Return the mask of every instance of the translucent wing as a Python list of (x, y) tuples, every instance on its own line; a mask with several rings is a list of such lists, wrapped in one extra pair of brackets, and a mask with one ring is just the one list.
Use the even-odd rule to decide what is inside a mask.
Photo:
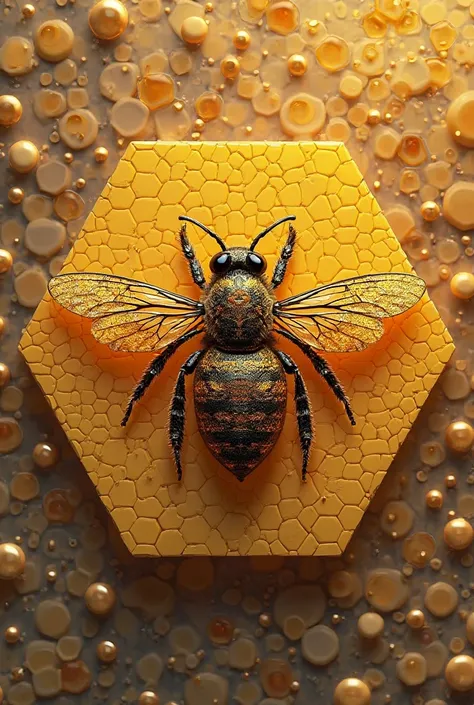
[(292, 333), (315, 348), (327, 352), (348, 352), (361, 350), (375, 342), (383, 335), (384, 327), (381, 319), (394, 316), (407, 311), (418, 302), (425, 292), (425, 282), (414, 275), (406, 273), (387, 273), (361, 276), (322, 286), (275, 303), (274, 311), (276, 330), (280, 327)]
[(201, 303), (146, 283), (123, 277), (108, 274), (92, 273), (71, 273), (57, 276), (50, 281), (49, 290), (53, 298), (63, 307), (76, 314), (93, 319), (92, 333), (99, 342), (107, 344), (113, 351), (142, 352), (153, 351), (162, 348), (188, 331), (199, 326), (202, 320), (203, 308)]

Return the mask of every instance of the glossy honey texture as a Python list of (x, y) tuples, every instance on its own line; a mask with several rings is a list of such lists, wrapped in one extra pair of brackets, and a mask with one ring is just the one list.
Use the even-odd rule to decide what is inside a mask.
[[(285, 425), (273, 452), (243, 484), (238, 483), (210, 454), (200, 437), (192, 404), (188, 404), (182, 483), (178, 483), (166, 436), (167, 411), (178, 367), (195, 346), (192, 341), (175, 356), (145, 398), (128, 429), (121, 429), (120, 422), (128, 395), (151, 357), (147, 354), (118, 354), (95, 342), (90, 333), (90, 323), (59, 308), (45, 296), (19, 343), (23, 354), (130, 551), (136, 555), (338, 555), (344, 550), (453, 349), (452, 340), (428, 295), (406, 315), (387, 321), (385, 337), (363, 353), (327, 357), (345, 386), (358, 420), (352, 429), (341, 407), (299, 352), (286, 343), (280, 344), (299, 363), (310, 394), (316, 432), (306, 484), (302, 484), (291, 380)], [(131, 142), (95, 205), (73, 247), (63, 270), (107, 272), (139, 279), (197, 298), (200, 294), (191, 281), (185, 261), (177, 246), (178, 216), (184, 213), (213, 227), (230, 246), (246, 245), (262, 227), (287, 214), (296, 214), (297, 244), (285, 281), (278, 291), (279, 299), (334, 280), (372, 272), (411, 271), (408, 260), (344, 144), (335, 142), (201, 143)], [(189, 233), (205, 269), (215, 250), (213, 241), (190, 227)], [(267, 237), (260, 248), (272, 269), (286, 233), (277, 230)]]

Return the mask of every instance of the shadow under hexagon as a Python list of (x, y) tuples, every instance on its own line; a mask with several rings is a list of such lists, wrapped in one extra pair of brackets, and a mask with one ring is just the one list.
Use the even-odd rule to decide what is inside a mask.
[[(269, 457), (241, 486), (211, 455), (198, 434), (189, 383), (183, 483), (178, 484), (166, 434), (167, 411), (178, 369), (197, 342), (191, 341), (175, 355), (134, 413), (126, 430), (119, 427), (128, 395), (153, 355), (113, 353), (91, 337), (90, 323), (61, 309), (46, 298), (40, 305), (21, 342), (22, 351), (130, 550), (135, 554), (172, 555), (183, 553), (240, 554), (338, 554), (344, 549), (424, 401), (452, 352), (452, 344), (433, 304), (426, 297), (413, 311), (386, 322), (386, 333), (378, 343), (362, 353), (328, 357), (348, 391), (359, 422), (352, 430), (343, 410), (299, 350), (285, 340), (280, 344), (299, 364), (311, 395), (315, 435), (307, 484), (301, 484), (299, 447), (290, 379), (288, 412), (283, 433)], [(278, 298), (314, 287), (318, 281), (330, 281), (372, 271), (411, 271), (407, 259), (359, 174), (359, 192), (364, 202), (363, 223), (373, 226), (369, 234), (354, 227), (354, 186), (346, 185), (311, 207), (280, 202), (295, 199), (295, 174), (290, 178), (291, 192), (282, 187), (280, 201), (262, 212), (242, 202), (237, 183), (248, 162), (256, 161), (251, 172), (255, 202), (265, 205), (263, 197), (279, 162), (269, 158), (261, 179), (265, 150), (280, 151), (288, 175), (292, 157), (302, 149), (310, 167), (326, 155), (337, 172), (342, 162), (352, 184), (358, 172), (343, 145), (328, 143), (223, 144), (230, 155), (229, 160), (212, 161), (222, 145), (203, 144), (138, 143), (130, 145), (88, 218), (63, 271), (107, 271), (143, 280), (199, 299), (199, 290), (192, 282), (177, 244), (178, 215), (185, 212), (210, 224), (233, 246), (245, 244), (261, 226), (294, 211), (300, 228), (296, 250)], [(155, 206), (146, 180), (159, 181), (161, 163), (167, 165), (162, 179), (166, 202), (173, 198), (173, 178), (182, 185), (185, 158), (211, 177), (219, 173), (220, 165), (235, 163), (221, 173), (228, 192), (228, 202), (203, 205), (199, 185), (210, 181), (191, 175), (188, 180), (196, 189), (177, 187), (182, 202)], [(216, 244), (192, 228), (188, 232), (206, 269)], [(141, 212), (129, 192), (138, 179), (132, 161), (144, 169), (137, 184), (143, 194), (146, 219), (137, 224), (129, 213)], [(260, 244), (271, 269), (286, 234), (274, 232)], [(300, 192), (321, 188), (320, 176), (311, 168)], [(339, 221), (324, 208), (336, 208), (345, 192), (349, 203)], [(326, 176), (326, 188), (335, 190), (334, 176)]]

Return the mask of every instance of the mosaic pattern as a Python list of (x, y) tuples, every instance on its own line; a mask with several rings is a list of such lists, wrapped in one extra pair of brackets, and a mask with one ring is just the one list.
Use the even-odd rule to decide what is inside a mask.
[[(22, 339), (20, 348), (128, 547), (134, 555), (165, 555), (194, 554), (227, 555), (267, 554), (338, 555), (344, 550), (391, 462), (453, 350), (451, 339), (427, 295), (414, 310), (387, 323), (385, 337), (363, 353), (328, 357), (345, 386), (359, 423), (352, 430), (341, 408), (296, 349), (290, 349), (307, 382), (315, 421), (315, 436), (307, 484), (302, 484), (293, 401), (289, 399), (287, 420), (278, 444), (268, 458), (242, 486), (211, 457), (198, 434), (194, 413), (189, 408), (183, 457), (184, 477), (178, 484), (166, 437), (167, 411), (178, 367), (193, 346), (191, 342), (178, 353), (144, 399), (130, 426), (124, 431), (119, 425), (128, 395), (151, 356), (116, 354), (93, 340), (88, 322), (61, 310), (46, 297), (39, 306)], [(379, 271), (412, 271), (407, 258), (344, 145), (337, 143), (168, 143), (138, 142), (130, 144), (86, 221), (62, 271), (102, 271), (140, 279), (197, 298), (198, 290), (192, 285), (186, 264), (177, 246), (178, 215), (185, 213), (211, 226), (232, 246), (243, 245), (261, 228), (286, 214), (295, 213), (299, 241), (279, 298), (337, 279)], [(190, 228), (191, 237), (205, 269), (213, 252), (212, 242)], [(282, 237), (280, 232), (261, 244), (272, 268)]]

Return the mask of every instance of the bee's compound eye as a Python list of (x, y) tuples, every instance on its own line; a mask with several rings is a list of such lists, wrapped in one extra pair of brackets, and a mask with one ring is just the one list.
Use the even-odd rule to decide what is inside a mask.
[(232, 261), (231, 255), (227, 252), (222, 252), (214, 255), (210, 262), (210, 268), (213, 273), (218, 274), (222, 274), (228, 271)]
[(257, 274), (261, 274), (266, 271), (267, 265), (266, 261), (264, 257), (254, 252), (249, 252), (247, 255), (246, 262), (248, 269), (253, 273)]

